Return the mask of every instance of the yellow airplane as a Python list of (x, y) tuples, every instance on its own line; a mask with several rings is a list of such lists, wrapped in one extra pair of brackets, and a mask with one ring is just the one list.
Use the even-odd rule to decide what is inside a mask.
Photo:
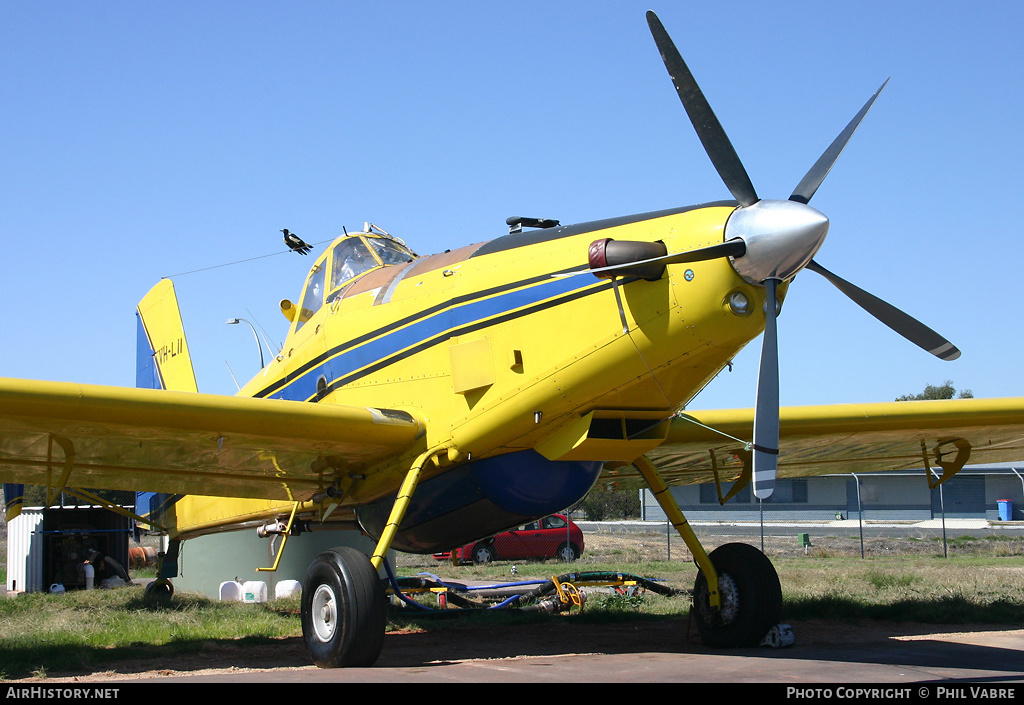
[[(734, 199), (567, 226), (545, 219), (509, 218), (509, 235), (424, 257), (374, 225), (338, 238), (314, 261), (297, 301), (280, 302), (290, 326), (283, 350), (232, 398), (198, 393), (172, 283), (163, 279), (141, 300), (139, 389), (0, 379), (0, 480), (47, 485), (51, 493), (71, 487), (152, 491), (169, 500), (157, 520), (172, 538), (160, 576), (172, 578), (182, 540), (259, 526), (283, 539), (319, 530), (363, 532), (371, 538), (371, 556), (345, 545), (319, 553), (308, 568), (302, 590), (302, 632), (314, 662), (323, 667), (372, 665), (382, 649), (387, 601), (380, 574), (389, 550), (433, 553), (471, 542), (570, 506), (599, 482), (650, 487), (693, 553), (699, 569), (694, 595), (695, 619), (707, 644), (756, 645), (780, 618), (781, 592), (776, 572), (764, 554), (745, 544), (728, 544), (706, 554), (668, 490), (670, 483), (750, 481), (758, 499), (770, 496), (777, 473), (787, 476), (924, 467), (945, 482), (969, 461), (1018, 460), (1024, 448), (1023, 399), (892, 403), (779, 409), (776, 320), (794, 277), (805, 268), (823, 276), (877, 319), (933, 355), (949, 361), (959, 356), (958, 348), (916, 320), (831, 273), (815, 260), (830, 221), (808, 203), (878, 95), (873, 95), (785, 200), (762, 200), (698, 86), (656, 15), (647, 13), (648, 23), (669, 75), (706, 151)], [(756, 408), (694, 413), (681, 411), (750, 341), (763, 334)]]

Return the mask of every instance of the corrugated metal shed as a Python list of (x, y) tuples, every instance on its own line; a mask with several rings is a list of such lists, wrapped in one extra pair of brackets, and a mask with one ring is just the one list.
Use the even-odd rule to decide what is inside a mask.
[(9, 592), (38, 592), (43, 590), (42, 579), (43, 568), (42, 551), (42, 535), (43, 513), (42, 509), (23, 509), (20, 515), (7, 523), (7, 574), (6, 587)]
[(72, 506), (47, 509), (39, 508), (24, 508), (20, 515), (8, 522), (7, 557), (7, 592), (36, 592), (50, 590), (51, 584), (60, 583), (67, 589), (81, 588), (86, 586), (82, 563), (97, 551), (99, 558), (93, 562), (97, 567), (96, 586), (100, 585), (100, 578), (117, 572), (115, 566), (123, 569), (128, 566), (128, 537), (130, 533), (130, 522), (126, 517), (104, 508)]

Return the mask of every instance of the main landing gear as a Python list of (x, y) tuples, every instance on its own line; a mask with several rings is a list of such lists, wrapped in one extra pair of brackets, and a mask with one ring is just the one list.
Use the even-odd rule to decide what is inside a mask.
[(708, 555), (717, 573), (720, 605), (716, 608), (711, 605), (707, 579), (703, 571), (699, 572), (694, 587), (692, 613), (703, 642), (712, 647), (747, 647), (760, 645), (768, 632), (780, 620), (782, 599), (779, 579), (771, 563), (763, 553), (754, 547), (743, 543), (723, 544)]
[(338, 547), (321, 553), (310, 566), (304, 581), (302, 595), (302, 630), (305, 643), (316, 665), (323, 668), (351, 666), (370, 666), (376, 661), (382, 649), (386, 623), (386, 596), (378, 573), (367, 556), (354, 548)]
[(387, 599), (379, 573), (384, 559), (407, 508), (423, 467), (433, 456), (449, 450), (443, 446), (421, 454), (408, 470), (384, 529), (371, 558), (351, 547), (339, 547), (322, 552), (310, 566), (303, 582), (301, 609), (302, 632), (306, 646), (315, 664), (322, 668), (371, 666), (382, 651), (386, 625)]
[(760, 645), (772, 628), (778, 624), (781, 617), (781, 588), (777, 573), (769, 560), (762, 552), (750, 545), (739, 543), (725, 544), (707, 554), (683, 515), (656, 467), (644, 456), (633, 462), (648, 484), (658, 502), (685, 542), (700, 569), (694, 586), (692, 614), (704, 644), (716, 647), (744, 647)]

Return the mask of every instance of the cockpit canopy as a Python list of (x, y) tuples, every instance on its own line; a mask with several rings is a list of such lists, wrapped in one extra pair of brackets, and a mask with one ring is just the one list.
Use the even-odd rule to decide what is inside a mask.
[(368, 272), (383, 267), (408, 263), (419, 257), (400, 241), (388, 235), (374, 232), (350, 234), (338, 239), (318, 260), (311, 270), (295, 316), (295, 330), (299, 329), (324, 305), (330, 303), (340, 296), (348, 284)]

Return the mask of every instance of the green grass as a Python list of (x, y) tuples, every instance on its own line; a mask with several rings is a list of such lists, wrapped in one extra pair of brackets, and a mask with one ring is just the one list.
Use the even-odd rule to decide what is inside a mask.
[(913, 574), (899, 574), (887, 572), (871, 572), (866, 577), (867, 581), (878, 591), (897, 589), (905, 589), (920, 581), (920, 577)]
[(158, 603), (144, 599), (141, 586), (115, 590), (74, 591), (63, 595), (33, 593), (0, 600), (0, 678), (21, 678), (38, 671), (64, 671), (96, 668), (122, 659), (201, 652), (211, 644), (223, 640), (246, 643), (265, 643), (276, 637), (295, 635), (298, 622), (298, 598), (259, 605), (222, 603), (192, 594), (177, 595), (168, 603)]

